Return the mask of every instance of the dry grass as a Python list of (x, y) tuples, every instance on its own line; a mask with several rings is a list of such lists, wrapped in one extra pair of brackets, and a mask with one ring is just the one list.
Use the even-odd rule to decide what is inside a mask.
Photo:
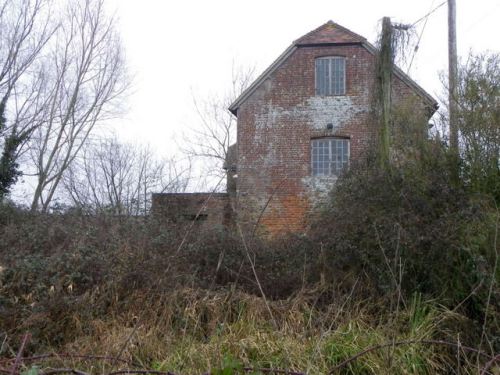
[[(310, 374), (325, 374), (336, 365), (369, 347), (399, 340), (422, 340), (446, 337), (446, 328), (463, 318), (458, 315), (433, 304), (415, 299), (408, 308), (394, 315), (382, 315), (374, 311), (373, 303), (356, 302), (347, 296), (320, 306), (316, 302), (324, 290), (305, 291), (287, 300), (268, 302), (278, 327), (271, 322), (266, 304), (262, 298), (233, 290), (215, 291), (186, 288), (152, 298), (151, 294), (136, 293), (126, 302), (117, 303), (112, 314), (106, 318), (79, 322), (74, 340), (61, 347), (45, 348), (53, 351), (118, 356), (135, 363), (141, 367), (187, 374), (199, 374), (235, 363), (257, 368), (277, 368), (292, 369)], [(456, 366), (454, 357), (444, 348), (416, 343), (410, 345), (390, 347), (372, 351), (346, 366), (340, 373), (359, 374), (428, 374), (445, 373), (450, 366)], [(464, 355), (461, 363), (463, 375), (468, 373)], [(65, 362), (64, 365), (80, 368), (85, 365)], [(76, 314), (72, 319), (82, 319)]]
[[(345, 363), (338, 373), (347, 374), (428, 374), (449, 373), (476, 374), (488, 358), (477, 359), (461, 347), (446, 346), (422, 340), (443, 340), (480, 347), (478, 334), (483, 326), (486, 338), (483, 347), (491, 356), (495, 351), (497, 309), (494, 304), (482, 327), (467, 308), (482, 284), (478, 283), (459, 303), (446, 305), (456, 312), (440, 306), (445, 299), (434, 296), (434, 301), (423, 301), (409, 286), (402, 293), (400, 276), (384, 288), (377, 288), (377, 279), (370, 279), (366, 271), (318, 262), (318, 246), (305, 239), (285, 242), (280, 246), (255, 249), (259, 279), (263, 283), (267, 300), (260, 294), (248, 264), (243, 264), (240, 243), (230, 236), (209, 236), (185, 248), (181, 254), (171, 257), (171, 243), (177, 244), (175, 234), (147, 225), (138, 229), (137, 222), (117, 223), (104, 220), (60, 217), (55, 220), (19, 219), (20, 225), (5, 227), (0, 245), (2, 264), (7, 266), (0, 280), (0, 329), (0, 357), (14, 357), (23, 333), (30, 331), (32, 338), (26, 354), (54, 352), (116, 356), (132, 362), (138, 367), (171, 371), (177, 374), (201, 374), (211, 370), (239, 366), (292, 369), (309, 374), (324, 374), (363, 351), (373, 348), (355, 360)], [(76, 362), (67, 359), (43, 363), (55, 367), (76, 368), (100, 373), (120, 365), (98, 364), (94, 361)], [(325, 280), (319, 277), (321, 271), (338, 269), (333, 279)], [(222, 251), (225, 255), (223, 267), (216, 265)], [(353, 256), (352, 245), (344, 255)], [(342, 255), (332, 247), (329, 254)]]

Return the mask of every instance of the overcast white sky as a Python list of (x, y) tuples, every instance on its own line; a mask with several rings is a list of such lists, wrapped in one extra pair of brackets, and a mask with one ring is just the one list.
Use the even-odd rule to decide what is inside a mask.
[[(179, 139), (184, 128), (196, 125), (197, 118), (193, 113), (193, 95), (199, 98), (224, 91), (230, 84), (232, 65), (255, 66), (257, 74), (261, 72), (297, 38), (331, 19), (374, 42), (376, 38), (379, 20), (384, 16), (391, 16), (395, 22), (412, 23), (440, 4), (443, 0), (350, 0), (346, 1), (324, 0), (246, 0), (185, 0), (181, 1), (159, 0), (108, 0), (109, 9), (116, 12), (131, 71), (135, 74), (134, 91), (129, 100), (130, 109), (126, 118), (115, 123), (119, 134), (126, 140), (134, 140), (149, 143), (163, 155), (171, 155), (176, 152), (174, 138)], [(466, 56), (469, 51), (500, 50), (500, 23), (500, 0), (457, 0), (458, 51), (460, 56)], [(437, 73), (447, 70), (447, 8), (446, 3), (429, 17), (410, 75), (435, 97), (442, 92)], [(416, 31), (421, 32), (424, 22), (420, 22)]]

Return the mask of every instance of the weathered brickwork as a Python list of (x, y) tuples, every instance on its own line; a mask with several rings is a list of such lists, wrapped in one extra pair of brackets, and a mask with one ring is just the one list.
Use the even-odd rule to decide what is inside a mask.
[[(237, 144), (230, 147), (225, 165), (228, 176), (227, 183), (227, 194), (158, 194), (153, 196), (153, 214), (171, 223), (196, 219), (208, 228), (220, 225), (229, 226), (237, 220), (245, 230), (266, 235), (304, 232), (307, 228), (307, 221), (315, 206), (322, 203), (335, 182), (337, 177), (313, 176), (311, 168), (311, 143), (315, 138), (336, 137), (349, 140), (349, 162), (356, 162), (377, 140), (379, 131), (373, 118), (373, 95), (375, 82), (376, 50), (362, 37), (330, 21), (294, 42), (228, 109), (237, 116)], [(345, 64), (345, 94), (336, 96), (316, 96), (316, 73), (315, 62), (318, 57), (343, 57)], [(393, 77), (393, 103), (410, 103), (409, 112), (426, 111), (429, 118), (436, 107), (436, 101), (401, 71), (395, 69)], [(422, 133), (416, 132), (422, 136), (427, 131), (423, 122)], [(203, 206), (200, 217), (195, 216)], [(402, 125), (402, 133), (407, 134)]]
[[(311, 169), (311, 139), (323, 137), (340, 137), (350, 139), (350, 161), (358, 159), (377, 138), (378, 131), (372, 119), (372, 95), (375, 79), (375, 55), (363, 43), (363, 38), (333, 23), (328, 23), (294, 43), (277, 67), (262, 78), (231, 110), (237, 114), (237, 165), (236, 204), (239, 221), (248, 226), (254, 226), (258, 222), (260, 232), (273, 234), (304, 231), (307, 226), (307, 216), (316, 203), (323, 197), (335, 181), (335, 177), (313, 177)], [(323, 56), (341, 56), (345, 58), (346, 92), (341, 96), (316, 96), (315, 91), (315, 59)], [(415, 94), (415, 88), (395, 75), (394, 82), (395, 98), (400, 99)]]

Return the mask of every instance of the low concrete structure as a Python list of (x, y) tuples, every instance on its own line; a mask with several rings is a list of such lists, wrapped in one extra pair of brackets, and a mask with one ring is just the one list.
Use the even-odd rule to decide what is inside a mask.
[(175, 225), (195, 221), (200, 225), (205, 227), (226, 226), (230, 225), (232, 221), (232, 211), (228, 194), (224, 193), (164, 193), (160, 194), (153, 194), (152, 199), (152, 214), (158, 219), (166, 223)]

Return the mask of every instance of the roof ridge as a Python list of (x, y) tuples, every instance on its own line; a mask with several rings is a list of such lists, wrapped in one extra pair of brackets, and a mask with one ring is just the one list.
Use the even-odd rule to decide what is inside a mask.
[(360, 39), (365, 42), (366, 38), (359, 34), (358, 34), (343, 26), (330, 20), (329, 22), (330, 22), (335, 26), (345, 32), (352, 35), (352, 36)]
[[(341, 26), (330, 20), (326, 23), (306, 34), (292, 43), (267, 69), (262, 72), (252, 84), (238, 96), (230, 106), (229, 109), (234, 115), (237, 115), (237, 111), (241, 103), (248, 98), (261, 83), (268, 77), (296, 50), (301, 47), (300, 40), (309, 36), (323, 27), (327, 25), (333, 25), (341, 30), (341, 31), (349, 33), (350, 35), (360, 39), (357, 43), (364, 47), (369, 52), (376, 55), (378, 49), (370, 43), (363, 37)], [(415, 81), (398, 67), (394, 65), (394, 73), (404, 82), (416, 91), (422, 97), (427, 100), (431, 107), (437, 108), (437, 101), (428, 93)]]
[(305, 34), (300, 37), (292, 42), (292, 45), (296, 45), (300, 40), (305, 38), (311, 35), (319, 30), (325, 26), (329, 24), (333, 24), (335, 23), (331, 20), (328, 20), (327, 22), (319, 26)]
[(328, 20), (327, 22), (314, 29), (297, 39), (293, 41), (292, 45), (296, 45), (300, 44), (300, 41), (312, 35), (326, 26), (333, 26), (346, 33), (357, 39), (360, 39), (360, 41), (364, 41), (367, 39), (366, 38), (337, 23), (332, 20)]

